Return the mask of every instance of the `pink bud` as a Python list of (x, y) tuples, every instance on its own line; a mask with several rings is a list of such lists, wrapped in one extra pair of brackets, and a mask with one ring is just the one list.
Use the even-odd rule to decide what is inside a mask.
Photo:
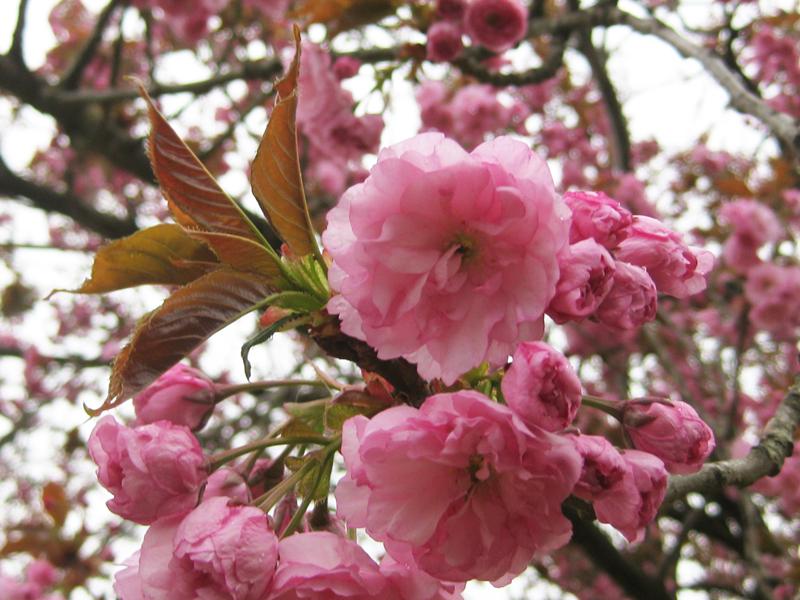
[(527, 12), (524, 6), (517, 0), (474, 0), (469, 4), (465, 17), (466, 31), (475, 42), (497, 53), (505, 51), (513, 46), (524, 37), (527, 26)]
[(177, 364), (161, 376), (152, 384), (132, 399), (137, 416), (136, 425), (142, 425), (164, 420), (195, 430), (201, 428), (214, 408), (215, 390), (213, 382), (197, 370), (182, 364)]
[(653, 454), (662, 460), (670, 472), (683, 474), (695, 472), (700, 468), (715, 447), (714, 434), (707, 424), (700, 418), (694, 408), (682, 401), (635, 399), (625, 403), (623, 407), (623, 426), (637, 449)]
[(508, 405), (526, 424), (552, 431), (557, 431), (566, 427), (574, 419), (581, 402), (581, 384), (566, 357), (550, 346), (542, 342), (526, 342), (519, 345), (513, 356), (513, 362), (502, 382), (502, 391)]
[(335, 60), (333, 67), (333, 71), (337, 79), (341, 80), (351, 78), (358, 74), (362, 62), (353, 57), (347, 56), (341, 56)]
[(645, 269), (620, 261), (616, 261), (612, 288), (596, 311), (595, 316), (599, 322), (607, 326), (624, 330), (637, 328), (655, 318), (657, 307), (657, 291), (654, 283)]
[(428, 30), (427, 35), (427, 59), (434, 62), (446, 62), (454, 59), (460, 54), (463, 49), (463, 45), (461, 37), (461, 28), (450, 22), (442, 21), (433, 24)]
[(560, 275), (555, 294), (548, 307), (547, 314), (558, 323), (564, 323), (570, 320), (579, 320), (594, 313), (612, 288), (615, 269), (615, 263), (608, 251), (592, 239), (585, 239), (570, 246), (568, 252), (559, 259)]
[(182, 513), (191, 509), (196, 503), (199, 490), (207, 475), (207, 463), (197, 440), (187, 427), (162, 421), (133, 428), (122, 426), (110, 415), (99, 420), (88, 441), (89, 454), (98, 466), (98, 481), (115, 496), (106, 504), (113, 513), (141, 524), (149, 524), (159, 518)]
[(644, 537), (644, 531), (647, 525), (654, 520), (666, 493), (668, 474), (661, 460), (652, 454), (635, 450), (626, 450), (621, 454), (626, 466), (625, 476), (620, 482), (595, 498), (593, 504), (599, 521), (610, 524), (622, 533), (630, 542), (639, 541)]
[(572, 211), (572, 221), (570, 231), (570, 243), (575, 243), (584, 239), (591, 238), (609, 250), (614, 248), (628, 235), (628, 231), (632, 221), (632, 214), (618, 202), (601, 192), (570, 191), (564, 194), (564, 200)]
[(679, 298), (684, 298), (706, 289), (705, 275), (713, 268), (714, 260), (712, 253), (700, 248), (689, 247), (683, 243), (680, 235), (655, 219), (637, 215), (630, 229), (630, 234), (615, 251), (615, 256), (619, 260), (645, 268), (660, 292)]
[(605, 438), (592, 435), (577, 435), (571, 434), (570, 437), (574, 440), (576, 448), (583, 459), (583, 465), (580, 478), (573, 491), (575, 495), (586, 500), (594, 500), (620, 484), (629, 469), (619, 451)]
[(208, 479), (203, 494), (204, 500), (214, 497), (227, 497), (235, 503), (242, 504), (248, 504), (252, 499), (250, 490), (243, 476), (232, 468), (224, 467), (214, 472)]

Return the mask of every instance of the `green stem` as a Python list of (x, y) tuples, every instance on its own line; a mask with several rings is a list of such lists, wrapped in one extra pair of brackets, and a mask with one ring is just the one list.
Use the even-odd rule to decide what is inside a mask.
[(330, 439), (320, 435), (307, 435), (282, 438), (261, 440), (236, 448), (218, 453), (214, 455), (210, 458), (211, 467), (212, 471), (227, 463), (234, 459), (251, 452), (274, 446), (306, 443), (310, 444), (325, 445)]
[(304, 464), (294, 473), (279, 483), (270, 490), (255, 500), (253, 504), (258, 507), (266, 513), (274, 507), (282, 497), (286, 495), (314, 466), (314, 461), (309, 461)]
[(305, 497), (301, 504), (295, 512), (287, 526), (281, 534), (281, 539), (292, 534), (299, 524), (306, 513), (313, 498), (315, 492), (326, 472), (329, 472), (332, 467), (333, 461), (333, 452), (325, 457), (324, 461), (320, 466), (310, 491)]
[(622, 418), (622, 413), (618, 402), (604, 399), (596, 396), (588, 395), (582, 395), (582, 404), (602, 411), (610, 415), (621, 422)]
[(278, 379), (274, 380), (266, 380), (218, 387), (216, 393), (215, 404), (233, 395), (244, 392), (254, 392), (277, 387), (304, 386), (321, 387), (327, 387), (323, 382), (316, 380), (305, 380)]

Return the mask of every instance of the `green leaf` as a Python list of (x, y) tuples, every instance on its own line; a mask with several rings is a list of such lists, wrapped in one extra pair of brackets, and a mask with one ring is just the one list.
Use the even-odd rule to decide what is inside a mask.
[(188, 284), (174, 293), (158, 308), (140, 321), (129, 344), (123, 349), (114, 362), (108, 396), (100, 408), (86, 411), (94, 415), (113, 407), (142, 390), (168, 369), (197, 348), (212, 335), (245, 314), (261, 306), (265, 297), (273, 291), (269, 283), (248, 273), (223, 268), (206, 275)]
[(277, 320), (269, 326), (263, 329), (258, 332), (244, 343), (241, 348), (241, 355), (243, 362), (246, 377), (249, 381), (251, 373), (251, 365), (248, 358), (250, 349), (255, 346), (266, 342), (276, 333), (281, 330), (282, 327), (287, 326), (292, 322), (298, 320), (297, 315), (290, 315)]
[(273, 295), (270, 300), (270, 305), (299, 313), (310, 313), (320, 310), (325, 306), (325, 302), (321, 302), (318, 298), (306, 292), (296, 291), (285, 291)]
[(296, 487), (297, 494), (301, 497), (312, 501), (321, 500), (327, 497), (330, 491), (330, 482), (332, 463), (330, 460), (320, 461), (320, 452), (314, 452), (303, 457), (309, 460), (313, 460), (318, 463), (316, 468), (311, 468), (305, 476), (301, 478)]
[(95, 256), (91, 275), (77, 290), (55, 290), (87, 294), (103, 293), (135, 286), (151, 284), (187, 284), (219, 266), (216, 256), (205, 243), (189, 236), (178, 224), (161, 224), (135, 233), (130, 236), (112, 242), (100, 248)]
[(308, 210), (299, 163), (296, 124), (297, 96), (297, 83), (299, 71), (300, 47), (299, 29), (294, 26), (295, 56), (285, 76), (274, 85), (277, 91), (275, 104), (252, 166), (251, 181), (253, 192), (263, 212), (276, 231), (296, 256), (313, 254), (322, 260), (316, 241)]
[(325, 416), (326, 406), (330, 399), (321, 399), (312, 401), (299, 403), (284, 403), (283, 407), (284, 411), (292, 417), (292, 422), (287, 428), (282, 431), (282, 437), (291, 437), (298, 434), (298, 430), (306, 433), (323, 434), (325, 430)]

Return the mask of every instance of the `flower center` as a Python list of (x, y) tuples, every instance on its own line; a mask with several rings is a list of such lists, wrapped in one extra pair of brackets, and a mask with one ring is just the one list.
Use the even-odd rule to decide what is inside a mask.
[(456, 246), (456, 252), (461, 258), (463, 264), (470, 262), (474, 259), (478, 251), (476, 242), (472, 237), (465, 233), (457, 233), (450, 247), (454, 245)]

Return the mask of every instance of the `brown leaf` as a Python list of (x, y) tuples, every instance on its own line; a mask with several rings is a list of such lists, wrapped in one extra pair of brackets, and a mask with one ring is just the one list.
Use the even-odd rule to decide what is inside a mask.
[(319, 255), (307, 207), (298, 157), (296, 125), (295, 121), (297, 106), (297, 82), (299, 69), (300, 47), (299, 29), (295, 26), (295, 56), (284, 78), (276, 83), (276, 102), (252, 166), (251, 181), (253, 192), (269, 222), (295, 255), (302, 256), (313, 253)]
[(248, 239), (237, 236), (222, 233), (195, 231), (190, 234), (204, 241), (213, 248), (214, 252), (221, 262), (238, 270), (247, 271), (260, 275), (273, 282), (277, 283), (282, 275), (277, 256), (270, 252), (267, 248)]
[(751, 196), (752, 192), (745, 181), (734, 175), (724, 174), (714, 178), (713, 184), (717, 191), (725, 195), (734, 197), (741, 196)]
[(330, 35), (377, 22), (383, 18), (394, 13), (400, 2), (396, 0), (305, 0), (292, 12), (292, 16), (308, 23), (325, 23), (330, 30)]
[(114, 362), (108, 396), (100, 408), (86, 410), (93, 416), (117, 405), (142, 390), (168, 369), (197, 348), (213, 334), (257, 307), (273, 291), (268, 280), (255, 276), (251, 273), (222, 268), (193, 281), (171, 295), (161, 306), (140, 321), (131, 341), (120, 353)]
[(192, 228), (241, 236), (266, 246), (267, 242), (233, 199), (228, 196), (198, 158), (176, 133), (155, 106), (144, 88), (140, 84), (140, 91), (148, 106), (151, 130), (148, 140), (148, 152), (154, 172), (174, 217), (181, 225)]
[(63, 526), (64, 522), (69, 511), (69, 501), (62, 485), (54, 482), (49, 482), (44, 487), (42, 493), (42, 499), (45, 510), (52, 517), (55, 524), (59, 527)]
[(95, 256), (91, 276), (77, 289), (71, 292), (88, 294), (102, 293), (146, 284), (185, 284), (196, 279), (210, 270), (218, 261), (211, 249), (202, 241), (190, 237), (178, 224), (161, 224), (138, 232), (132, 235), (112, 242), (100, 248)]

